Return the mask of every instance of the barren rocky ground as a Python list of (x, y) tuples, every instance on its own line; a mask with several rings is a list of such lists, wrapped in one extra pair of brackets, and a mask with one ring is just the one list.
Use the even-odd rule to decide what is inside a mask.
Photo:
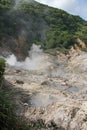
[[(11, 66), (7, 66), (5, 74), (5, 79), (9, 82), (10, 86), (11, 91), (12, 89), (13, 95), (13, 99), (16, 103), (18, 105), (17, 114), (18, 115), (23, 116), (28, 119), (31, 120), (36, 120), (40, 119), (44, 120), (46, 124), (50, 126), (50, 125), (53, 121), (55, 125), (56, 124), (57, 128), (54, 129), (57, 130), (87, 130), (87, 53), (83, 52), (79, 53), (81, 54), (74, 53), (70, 58), (66, 58), (68, 57), (63, 55), (59, 56), (51, 56), (47, 54), (46, 54), (48, 58), (50, 65), (46, 67), (41, 67), (43, 65), (48, 61), (44, 61), (38, 70), (26, 70), (22, 68), (18, 67)], [(49, 128), (49, 130), (52, 130), (52, 128)]]

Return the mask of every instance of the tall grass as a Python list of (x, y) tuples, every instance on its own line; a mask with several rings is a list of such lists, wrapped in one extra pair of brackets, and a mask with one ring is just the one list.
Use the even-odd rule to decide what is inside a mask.
[(15, 127), (17, 119), (16, 118), (15, 113), (15, 109), (13, 108), (15, 108), (13, 103), (12, 103), (10, 98), (10, 94), (1, 88), (0, 89), (0, 129), (3, 130), (13, 130), (17, 127)]
[(11, 97), (10, 92), (6, 91), (3, 89), (2, 90), (3, 84), (2, 85), (4, 77), (5, 65), (5, 60), (2, 58), (0, 58), (0, 129), (3, 130), (13, 130), (15, 127), (14, 123), (15, 125), (16, 123), (16, 118), (15, 114), (14, 110), (15, 112), (14, 108), (15, 108), (12, 102), (11, 101)]

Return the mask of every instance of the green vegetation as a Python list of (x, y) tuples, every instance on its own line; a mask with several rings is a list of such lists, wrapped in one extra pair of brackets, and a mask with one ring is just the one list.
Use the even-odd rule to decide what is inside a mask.
[(0, 58), (0, 85), (3, 79), (3, 75), (5, 70), (5, 60), (2, 58)]
[(0, 129), (3, 130), (8, 130), (5, 128), (8, 128), (10, 130), (10, 129), (12, 126), (14, 122), (14, 117), (15, 117), (13, 113), (13, 106), (9, 101), (9, 97), (10, 97), (8, 93), (6, 92), (1, 88), (2, 86), (3, 77), (5, 69), (5, 60), (1, 58), (0, 59)]
[[(50, 7), (45, 5), (39, 4), (39, 3), (32, 0), (32, 1), (28, 3), (23, 0), (20, 0), (18, 4), (15, 4), (15, 0), (1, 0), (0, 3), (0, 45), (3, 46), (3, 44), (7, 45), (15, 53), (21, 53), (25, 55), (26, 55), (26, 53), (30, 48), (33, 43), (40, 44), (44, 49), (57, 48), (57, 47), (61, 49), (60, 50), (64, 48), (66, 49), (70, 49), (73, 44), (77, 43), (76, 39), (79, 38), (85, 42), (87, 45), (87, 22), (82, 19), (78, 16), (74, 16), (69, 14), (62, 10)], [(20, 41), (21, 37), (24, 44), (20, 45)], [(22, 49), (18, 52), (16, 48)], [(16, 43), (14, 39), (18, 40)], [(17, 42), (18, 42), (19, 46), (20, 47), (17, 46)]]
[(16, 122), (16, 117), (14, 111), (14, 106), (12, 102), (11, 104), (11, 98), (10, 100), (11, 96), (10, 93), (5, 91), (6, 90), (3, 90), (2, 82), (4, 79), (3, 75), (4, 77), (5, 66), (5, 60), (2, 58), (0, 58), (0, 129), (3, 130), (13, 130), (11, 129), (15, 130), (17, 129), (13, 129), (17, 127), (15, 126)]
[(3, 130), (12, 130), (13, 127), (13, 129), (17, 127), (15, 125), (16, 123), (16, 117), (14, 113), (14, 109), (13, 105), (10, 100), (10, 96), (9, 92), (7, 92), (4, 90), (0, 88), (0, 129)]

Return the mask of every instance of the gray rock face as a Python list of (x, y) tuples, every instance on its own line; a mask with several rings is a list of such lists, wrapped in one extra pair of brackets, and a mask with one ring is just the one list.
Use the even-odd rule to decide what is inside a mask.
[[(14, 67), (12, 67), (8, 66), (5, 73), (5, 78), (13, 85), (11, 89), (14, 90), (14, 97), (15, 101), (18, 106), (17, 114), (22, 116), (22, 115), (26, 118), (30, 120), (36, 120), (40, 119), (44, 120), (47, 125), (48, 125), (53, 121), (57, 126), (57, 128), (61, 128), (58, 130), (87, 130), (87, 78), (86, 69), (87, 65), (86, 61), (87, 55), (86, 53), (81, 53), (80, 55), (70, 56), (72, 57), (68, 60), (66, 56), (66, 59), (62, 59), (62, 57), (57, 58), (53, 57), (50, 56), (47, 58), (56, 61), (51, 64), (51, 68), (49, 68), (46, 70), (42, 72), (42, 70), (36, 71), (29, 71)], [(56, 64), (58, 60), (59, 59), (60, 59), (60, 61), (58, 65)], [(21, 83), (17, 83), (16, 81), (21, 81)]]

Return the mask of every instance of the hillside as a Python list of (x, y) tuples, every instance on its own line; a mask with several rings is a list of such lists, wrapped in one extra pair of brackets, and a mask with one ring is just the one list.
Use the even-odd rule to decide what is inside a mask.
[[(0, 0), (0, 129), (3, 130), (87, 130), (87, 51), (87, 22), (80, 17), (71, 15), (64, 11), (47, 6), (34, 1), (35, 0)], [(81, 49), (86, 50), (81, 52)]]
[(41, 4), (32, 0), (28, 2), (20, 0), (17, 2), (14, 1), (16, 0), (1, 0), (0, 3), (0, 52), (5, 52), (7, 55), (6, 51), (9, 52), (11, 52), (20, 57), (24, 57), (24, 56), (28, 55), (28, 51), (33, 43), (41, 45), (43, 49), (59, 48), (59, 49), (63, 51), (66, 49), (70, 49), (72, 45), (77, 44), (78, 44), (77, 39), (78, 38), (80, 39), (87, 44), (87, 22), (82, 19), (78, 16), (74, 16), (69, 14), (62, 10), (54, 8), (44, 5)]

